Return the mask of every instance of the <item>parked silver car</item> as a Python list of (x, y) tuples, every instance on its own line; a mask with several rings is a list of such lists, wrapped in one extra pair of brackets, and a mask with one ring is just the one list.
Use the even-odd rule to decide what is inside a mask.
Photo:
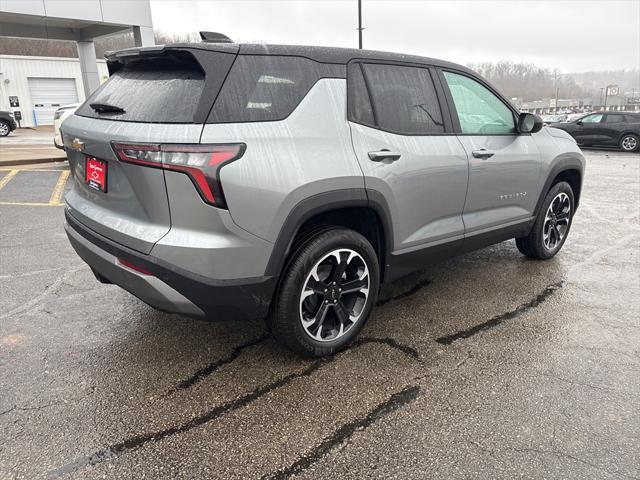
[(75, 250), (89, 264), (100, 281), (116, 283), (157, 309), (216, 320), (266, 318), (275, 337), (297, 352), (311, 356), (329, 355), (348, 345), (361, 330), (375, 303), (381, 285), (438, 260), (513, 238), (522, 254), (538, 259), (552, 258), (565, 243), (580, 196), (585, 160), (574, 140), (562, 130), (543, 128), (540, 117), (520, 113), (498, 91), (471, 70), (449, 62), (400, 54), (333, 48), (200, 43), (129, 49), (107, 55), (111, 77), (61, 127), (74, 181), (66, 200), (66, 231)]

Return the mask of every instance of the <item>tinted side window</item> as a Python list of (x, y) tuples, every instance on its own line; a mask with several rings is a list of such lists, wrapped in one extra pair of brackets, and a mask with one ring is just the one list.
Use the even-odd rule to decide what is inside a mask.
[(605, 123), (620, 123), (624, 122), (624, 116), (620, 114), (608, 114), (605, 119)]
[(505, 134), (515, 132), (515, 123), (512, 111), (495, 95), (488, 89), (476, 81), (466, 76), (449, 72), (443, 72), (451, 93), (461, 127), (462, 133), (483, 135), (490, 134)]
[(268, 56), (239, 55), (228, 76), (215, 103), (209, 119), (209, 123), (226, 123), (283, 120), (294, 110), (318, 79), (324, 76), (331, 76), (330, 67), (302, 57)]
[(382, 129), (404, 134), (419, 134), (444, 133), (444, 125), (440, 108), (431, 76), (428, 69), (424, 68), (376, 64), (365, 64), (364, 70), (368, 83), (378, 125)]
[(351, 104), (351, 119), (358, 123), (374, 125), (375, 123), (372, 107), (362, 72), (360, 64), (350, 64), (348, 75), (349, 79), (349, 100)]

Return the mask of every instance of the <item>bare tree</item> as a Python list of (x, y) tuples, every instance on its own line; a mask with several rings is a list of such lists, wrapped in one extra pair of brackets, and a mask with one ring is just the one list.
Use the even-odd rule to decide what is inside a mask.
[(519, 97), (526, 101), (555, 97), (557, 87), (562, 98), (578, 98), (587, 97), (593, 94), (592, 89), (586, 89), (578, 85), (571, 75), (562, 74), (555, 76), (553, 71), (528, 63), (517, 63), (506, 61), (493, 63), (488, 62), (468, 65), (469, 67), (481, 74), (509, 97)]

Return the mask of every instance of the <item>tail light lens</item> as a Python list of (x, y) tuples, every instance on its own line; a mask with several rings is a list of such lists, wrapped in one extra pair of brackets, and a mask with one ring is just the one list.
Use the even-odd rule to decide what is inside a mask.
[(204, 145), (152, 144), (130, 144), (114, 143), (113, 148), (120, 161), (181, 172), (188, 175), (204, 201), (219, 208), (227, 208), (219, 177), (220, 169), (225, 165), (242, 157), (246, 148), (244, 143)]

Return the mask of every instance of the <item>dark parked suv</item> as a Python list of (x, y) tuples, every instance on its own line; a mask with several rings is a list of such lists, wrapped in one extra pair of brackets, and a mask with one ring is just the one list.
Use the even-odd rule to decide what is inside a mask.
[(571, 122), (555, 123), (551, 126), (564, 130), (574, 137), (581, 146), (616, 146), (627, 152), (632, 152), (640, 149), (640, 113), (622, 112), (601, 112), (587, 115)]
[(585, 161), (573, 138), (561, 130), (543, 127), (540, 118), (519, 112), (494, 87), (465, 67), (434, 59), (390, 53), (331, 48), (200, 43), (130, 49), (107, 55), (111, 77), (61, 127), (73, 178), (73, 187), (66, 197), (66, 231), (76, 252), (90, 265), (99, 281), (116, 283), (157, 309), (215, 320), (266, 318), (275, 337), (303, 355), (324, 356), (345, 347), (359, 333), (375, 304), (380, 286), (436, 260), (514, 238), (521, 253), (538, 260), (554, 257), (566, 240), (580, 197)]
[(9, 135), (9, 133), (17, 128), (17, 125), (15, 121), (11, 112), (5, 111), (0, 111), (0, 137)]

